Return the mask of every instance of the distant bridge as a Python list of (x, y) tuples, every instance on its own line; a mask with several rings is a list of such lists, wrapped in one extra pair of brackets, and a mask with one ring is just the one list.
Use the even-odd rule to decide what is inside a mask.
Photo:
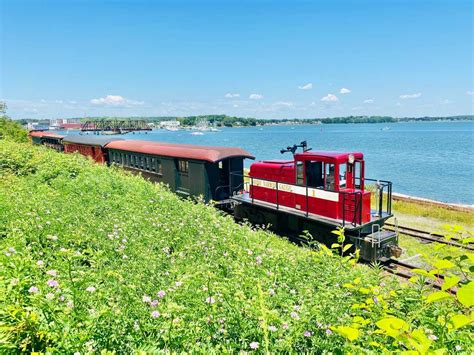
[(112, 134), (123, 134), (135, 131), (149, 131), (153, 130), (146, 124), (148, 123), (144, 120), (91, 120), (82, 124), (81, 129), (82, 132), (102, 132)]

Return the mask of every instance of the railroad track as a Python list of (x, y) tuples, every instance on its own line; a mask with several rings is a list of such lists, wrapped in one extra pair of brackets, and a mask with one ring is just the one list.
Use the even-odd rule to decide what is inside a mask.
[[(382, 269), (389, 273), (399, 277), (407, 280), (415, 276), (418, 276), (418, 274), (412, 272), (413, 269), (420, 269), (419, 267), (396, 260), (390, 259), (391, 260), (382, 265)], [(441, 287), (440, 283), (430, 279), (428, 279), (424, 282), (428, 285), (441, 291)], [(444, 275), (438, 275), (438, 279), (444, 280)], [(455, 293), (455, 290), (450, 290), (449, 293)]]
[[(453, 246), (469, 250), (474, 251), (473, 243), (466, 244), (462, 244), (460, 239), (454, 237), (449, 240), (446, 240), (444, 235), (437, 233), (432, 233), (425, 231), (409, 227), (402, 226), (398, 226), (398, 230), (401, 234), (416, 238), (428, 242), (435, 242), (439, 243)], [(385, 223), (384, 227), (389, 230), (393, 231), (397, 228), (395, 224), (389, 223)]]

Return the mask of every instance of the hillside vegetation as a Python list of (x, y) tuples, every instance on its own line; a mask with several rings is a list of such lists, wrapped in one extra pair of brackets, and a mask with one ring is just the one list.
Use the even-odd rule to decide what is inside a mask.
[[(459, 350), (469, 353), (472, 349), (472, 294), (472, 283), (463, 285), (457, 297), (444, 292), (437, 293), (415, 280), (408, 286), (389, 279), (380, 272), (335, 255), (326, 248), (315, 251), (294, 245), (266, 231), (236, 224), (232, 219), (203, 204), (179, 199), (165, 188), (119, 170), (97, 165), (79, 155), (66, 155), (41, 147), (36, 147), (3, 139), (0, 143), (0, 352), (33, 351), (69, 353), (108, 350), (120, 353), (153, 352), (161, 350), (196, 352), (329, 352), (333, 351), (372, 352), (410, 350), (422, 353), (439, 349), (436, 353)], [(456, 266), (445, 264), (438, 266), (446, 270)], [(447, 288), (459, 283), (451, 280)]]

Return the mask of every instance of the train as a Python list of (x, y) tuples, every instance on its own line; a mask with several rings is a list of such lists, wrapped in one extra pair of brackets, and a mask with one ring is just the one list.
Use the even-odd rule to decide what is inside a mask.
[(241, 148), (204, 146), (137, 140), (127, 140), (118, 137), (91, 135), (61, 135), (45, 131), (29, 133), (32, 143), (46, 146), (64, 153), (78, 153), (91, 158), (98, 163), (117, 166), (142, 176), (154, 182), (167, 184), (172, 191), (183, 197), (199, 198), (233, 214), (236, 220), (267, 226), (278, 234), (292, 236), (310, 235), (316, 241), (330, 246), (337, 241), (333, 231), (342, 228), (349, 244), (353, 245), (352, 250), (358, 250), (360, 260), (371, 262), (382, 262), (401, 255), (397, 231), (383, 229), (386, 220), (392, 217), (392, 182), (366, 178), (364, 155), (360, 152), (314, 151), (304, 141), (282, 149), (279, 153), (286, 154), (287, 159), (262, 160), (251, 163), (249, 169), (244, 169), (244, 159), (256, 160), (253, 155)]

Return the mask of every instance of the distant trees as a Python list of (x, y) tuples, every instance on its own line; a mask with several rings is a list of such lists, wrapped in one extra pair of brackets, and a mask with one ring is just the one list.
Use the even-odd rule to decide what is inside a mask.
[(19, 142), (26, 142), (28, 139), (28, 132), (17, 122), (10, 119), (7, 115), (7, 106), (5, 102), (0, 102), (0, 139), (10, 139)]

